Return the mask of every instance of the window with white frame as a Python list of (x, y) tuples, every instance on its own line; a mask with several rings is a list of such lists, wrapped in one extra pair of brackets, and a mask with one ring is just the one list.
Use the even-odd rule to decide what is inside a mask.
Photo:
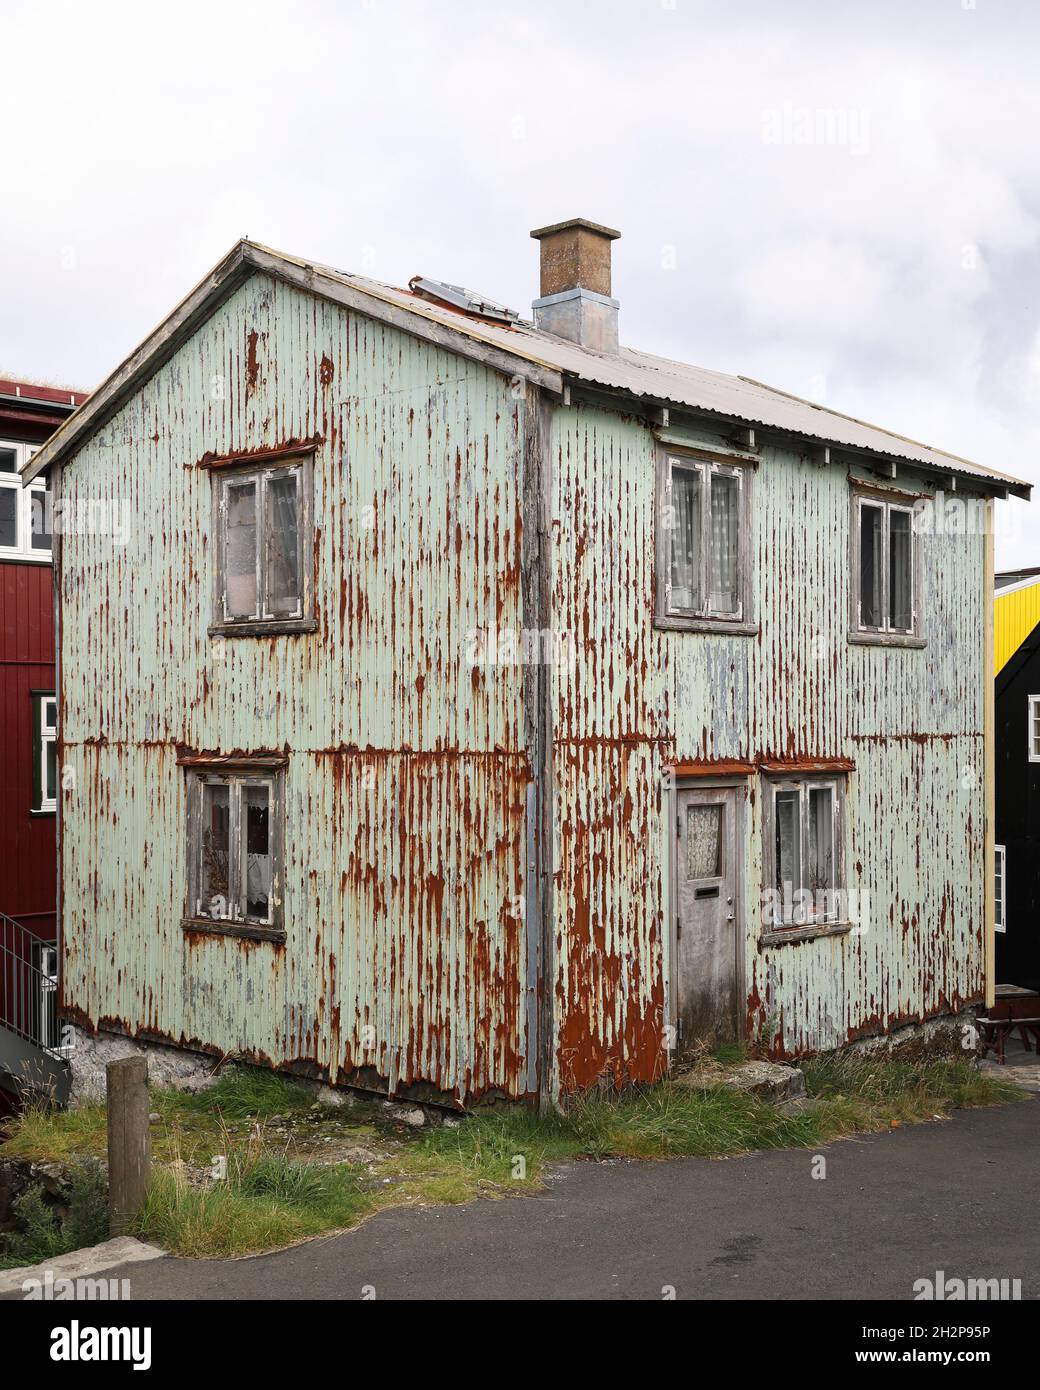
[(748, 473), (747, 468), (666, 451), (660, 455), (658, 478), (657, 541), (657, 617), (684, 624), (740, 622), (747, 619), (747, 548)]
[(1006, 856), (1005, 847), (1001, 845), (995, 845), (995, 852), (994, 924), (996, 932), (1006, 932)]
[(218, 765), (193, 767), (188, 771), (189, 857), (188, 908), (186, 926), (246, 927), (260, 934), (280, 932), (282, 923), (281, 900), (284, 787), (284, 771), (267, 763), (244, 760), (231, 768)]
[(917, 540), (912, 504), (888, 500), (872, 495), (855, 495), (853, 505), (853, 625), (860, 633), (908, 637), (917, 634)]
[(52, 550), (49, 497), (44, 478), (35, 479), (27, 488), (23, 487), (19, 471), (37, 451), (36, 446), (0, 440), (0, 557), (47, 562), (51, 560)]
[(844, 921), (843, 870), (844, 777), (764, 778), (765, 827), (763, 894), (764, 924), (773, 930), (828, 925)]
[(258, 467), (235, 466), (214, 471), (217, 525), (217, 586), (215, 620), (210, 630), (225, 634), (299, 630), (312, 628), (310, 575), (311, 529), (309, 496), (311, 469), (309, 457)]
[(56, 809), (58, 773), (56, 751), (57, 727), (56, 698), (53, 692), (33, 692), (33, 810), (39, 812), (52, 812)]
[(1040, 695), (1028, 695), (1028, 754), (1030, 762), (1040, 762)]

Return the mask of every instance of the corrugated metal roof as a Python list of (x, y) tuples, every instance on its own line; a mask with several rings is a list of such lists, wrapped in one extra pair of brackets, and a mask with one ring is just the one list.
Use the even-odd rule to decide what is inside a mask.
[(1022, 479), (985, 467), (742, 376), (729, 375), (622, 346), (617, 354), (602, 353), (537, 330), (524, 319), (509, 327), (485, 323), (473, 324), (464, 313), (416, 299), (407, 291), (344, 272), (328, 269), (330, 273), (377, 297), (415, 311), (473, 337), (587, 383), (642, 398), (708, 412), (832, 444), (913, 461), (931, 468), (1004, 482), (1028, 495), (1032, 485)]
[[(243, 240), (93, 396), (87, 408), (100, 421), (111, 396), (136, 388), (154, 358), (156, 367), (163, 361), (178, 326), (191, 324), (206, 315), (208, 302), (218, 304), (230, 279), (254, 266), (302, 282), (316, 294), (334, 296), (339, 285), (353, 297), (390, 307), (411, 321), (400, 325), (421, 334), (424, 322), (508, 356), (560, 374), (563, 378), (632, 397), (714, 415), (856, 451), (910, 461), (930, 469), (1001, 484), (1021, 496), (1029, 497), (1031, 483), (847, 416), (744, 377), (728, 375), (624, 347), (617, 354), (601, 353), (538, 330), (528, 321), (498, 324), (423, 298), (411, 291), (302, 259)], [(77, 412), (31, 463), (30, 477), (85, 440), (93, 426), (77, 427)]]

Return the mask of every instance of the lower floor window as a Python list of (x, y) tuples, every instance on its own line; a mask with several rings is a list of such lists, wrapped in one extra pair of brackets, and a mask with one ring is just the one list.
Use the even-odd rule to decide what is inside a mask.
[(1006, 902), (1006, 854), (1005, 847), (1001, 845), (995, 845), (995, 871), (994, 914), (995, 930), (999, 932), (1006, 932), (1005, 906)]
[(819, 925), (843, 920), (841, 892), (842, 863), (843, 779), (814, 777), (765, 782), (767, 821), (764, 885), (768, 885), (763, 904), (766, 923), (774, 928)]
[(281, 925), (281, 911), (283, 774), (281, 770), (255, 769), (243, 762), (232, 770), (200, 768), (189, 773), (189, 919), (276, 928)]

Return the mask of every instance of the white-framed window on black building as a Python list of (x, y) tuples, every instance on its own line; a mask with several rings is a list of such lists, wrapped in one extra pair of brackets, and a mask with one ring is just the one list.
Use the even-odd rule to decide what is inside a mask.
[(56, 698), (54, 692), (32, 692), (33, 743), (33, 811), (39, 813), (49, 813), (56, 811), (58, 784), (57, 749), (57, 713)]
[(1028, 724), (1027, 728), (1028, 744), (1028, 757), (1030, 762), (1040, 762), (1040, 695), (1028, 695)]
[(52, 543), (49, 499), (45, 479), (35, 479), (27, 488), (23, 487), (19, 472), (37, 450), (35, 445), (0, 440), (0, 559), (47, 562), (52, 559)]
[(188, 759), (186, 763), (188, 826), (187, 845), (188, 871), (186, 929), (206, 929), (279, 940), (284, 939), (282, 905), (285, 759), (265, 758), (228, 760)]
[(918, 618), (920, 579), (919, 539), (915, 527), (912, 501), (890, 500), (874, 493), (853, 493), (851, 526), (852, 536), (851, 556), (852, 632), (853, 638), (896, 645), (921, 645)]
[(263, 464), (238, 463), (213, 470), (214, 506), (216, 533), (216, 585), (214, 619), (209, 632), (228, 636), (313, 630), (312, 568), (313, 540), (312, 511), (312, 462), (310, 454)]
[(995, 930), (999, 932), (1006, 932), (1006, 853), (1005, 846), (995, 845), (995, 852), (994, 919)]
[(702, 458), (663, 448), (658, 461), (656, 529), (656, 587), (657, 621), (663, 626), (716, 629), (749, 625), (749, 504), (751, 469), (747, 466)]

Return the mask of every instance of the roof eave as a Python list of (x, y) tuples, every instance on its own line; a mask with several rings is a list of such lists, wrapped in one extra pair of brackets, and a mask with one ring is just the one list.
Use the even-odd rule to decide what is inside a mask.
[(707, 419), (727, 427), (756, 430), (771, 438), (814, 449), (830, 448), (834, 453), (880, 463), (895, 464), (936, 477), (948, 477), (999, 497), (1014, 495), (1029, 501), (1033, 485), (1021, 479), (988, 470), (971, 471), (960, 466), (964, 461), (951, 456), (948, 461), (932, 463), (895, 451), (873, 450), (839, 441), (825, 435), (783, 429), (753, 417), (727, 414), (666, 397), (634, 393), (575, 375), (568, 375), (565, 379), (570, 386), (579, 386), (584, 395), (603, 398), (603, 405), (625, 401), (633, 414), (663, 410)]

